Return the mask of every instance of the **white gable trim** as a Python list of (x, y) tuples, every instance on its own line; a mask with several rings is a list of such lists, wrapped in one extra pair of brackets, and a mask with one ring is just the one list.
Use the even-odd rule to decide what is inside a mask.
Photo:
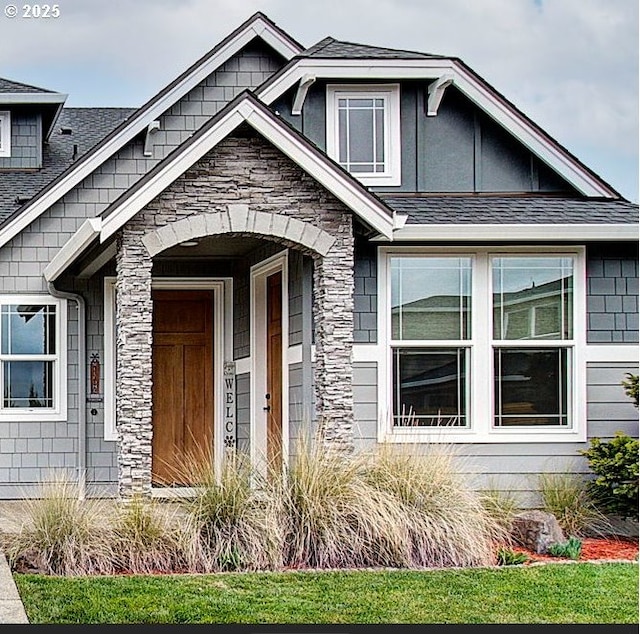
[[(590, 241), (626, 241), (638, 239), (638, 227), (634, 224), (587, 224), (569, 223), (503, 224), (470, 224), (407, 224), (393, 232), (393, 242), (412, 241), (446, 241), (469, 242), (485, 240), (508, 242), (519, 240), (552, 242), (569, 240)], [(382, 238), (373, 238), (374, 241), (382, 241)]]
[(99, 234), (101, 227), (101, 218), (92, 218), (84, 221), (78, 229), (57, 253), (45, 268), (43, 272), (44, 277), (47, 282), (53, 282), (59, 277), (84, 249), (88, 247)]
[(259, 15), (213, 55), (203, 60), (201, 64), (169, 90), (166, 94), (155, 100), (141, 113), (132, 115), (132, 121), (107, 143), (101, 146), (86, 160), (81, 163), (41, 197), (26, 207), (19, 215), (0, 230), (0, 247), (8, 242), (116, 152), (139, 133), (147, 128), (151, 122), (159, 116), (257, 36), (261, 38), (288, 60), (302, 50), (285, 38), (269, 23)]
[(2, 93), (2, 104), (14, 104), (63, 104), (69, 95), (62, 93)]
[(480, 81), (461, 64), (454, 59), (384, 60), (335, 60), (303, 58), (271, 83), (266, 83), (262, 89), (257, 91), (257, 96), (268, 105), (306, 75), (311, 74), (319, 78), (329, 78), (333, 80), (384, 80), (410, 79), (438, 80), (446, 73), (451, 76), (453, 84), (474, 103), (510, 132), (532, 152), (586, 196), (616, 198), (617, 194), (555, 142), (551, 140), (534, 126), (515, 108), (504, 102), (496, 91), (490, 89)]
[(319, 160), (318, 156), (295, 137), (293, 133), (277, 121), (272, 114), (264, 111), (246, 96), (214, 125), (196, 139), (182, 152), (156, 173), (140, 188), (121, 202), (112, 205), (107, 216), (103, 219), (100, 240), (104, 242), (170, 184), (227, 136), (244, 120), (291, 159), (377, 231), (387, 238), (391, 238), (394, 220), (382, 203), (378, 203), (361, 190), (361, 186), (354, 182), (329, 160)]

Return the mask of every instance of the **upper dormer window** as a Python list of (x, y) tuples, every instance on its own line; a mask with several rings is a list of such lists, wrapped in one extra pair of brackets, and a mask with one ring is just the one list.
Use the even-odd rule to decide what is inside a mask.
[(0, 157), (10, 157), (11, 153), (11, 134), (10, 113), (7, 111), (0, 111)]
[(401, 184), (400, 157), (400, 131), (399, 84), (386, 84), (384, 85), (327, 85), (327, 154), (366, 185), (392, 186)]

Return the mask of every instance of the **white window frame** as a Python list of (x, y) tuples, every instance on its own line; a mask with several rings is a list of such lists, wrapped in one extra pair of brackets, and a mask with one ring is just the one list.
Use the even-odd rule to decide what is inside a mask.
[[(0, 388), (3, 392), (3, 396), (0, 400), (0, 421), (42, 422), (67, 420), (67, 302), (49, 295), (0, 295), (0, 306), (21, 304), (34, 305), (52, 305), (56, 307), (56, 353), (51, 355), (18, 355), (0, 354)], [(53, 361), (53, 381), (52, 392), (55, 405), (51, 408), (33, 408), (29, 407), (15, 408), (8, 408), (4, 407), (4, 361), (46, 360)]]
[(327, 154), (334, 160), (339, 163), (338, 98), (368, 98), (383, 99), (385, 106), (384, 112), (385, 132), (384, 136), (385, 158), (385, 171), (378, 173), (353, 173), (351, 174), (365, 185), (378, 186), (401, 186), (401, 146), (400, 123), (400, 84), (358, 84), (354, 85), (332, 84), (327, 84), (326, 101), (326, 136)]
[[(580, 247), (515, 248), (485, 247), (453, 250), (449, 247), (380, 247), (378, 254), (378, 316), (380, 343), (378, 397), (379, 409), (378, 442), (401, 443), (483, 443), (534, 442), (586, 442), (586, 266), (585, 247)], [(390, 311), (391, 305), (391, 275), (390, 258), (397, 255), (472, 257), (471, 338), (455, 344), (470, 347), (470, 362), (467, 371), (469, 377), (467, 410), (469, 428), (449, 428), (393, 427), (392, 339)], [(570, 425), (564, 428), (548, 426), (499, 428), (494, 426), (494, 395), (493, 356), (495, 347), (505, 347), (512, 343), (515, 348), (523, 344), (522, 340), (494, 344), (492, 327), (493, 299), (491, 258), (509, 255), (570, 257), (574, 260), (573, 279), (573, 340), (536, 339), (524, 342), (531, 347), (568, 347), (571, 351), (569, 378), (571, 396), (568, 405)]]
[(11, 157), (11, 116), (9, 111), (0, 111), (0, 157)]

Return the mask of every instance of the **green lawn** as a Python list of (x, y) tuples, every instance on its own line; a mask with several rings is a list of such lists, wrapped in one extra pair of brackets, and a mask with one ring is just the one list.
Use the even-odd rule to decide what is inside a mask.
[(232, 573), (209, 575), (138, 576), (64, 578), (19, 574), (14, 576), (31, 623), (247, 623), (251, 624), (322, 623), (638, 623), (638, 565), (631, 563), (593, 564), (578, 564), (455, 570), (255, 573)]

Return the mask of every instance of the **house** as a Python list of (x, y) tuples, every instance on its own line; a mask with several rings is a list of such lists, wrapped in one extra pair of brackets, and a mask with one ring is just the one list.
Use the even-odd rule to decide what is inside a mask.
[(210, 454), (213, 469), (233, 446), (249, 454), (256, 469), (287, 463), (301, 437), (316, 432), (325, 448), (362, 452), (383, 443), (418, 452), (439, 443), (454, 444), (475, 486), (514, 491), (526, 505), (534, 503), (536, 473), (588, 469), (579, 453), (591, 436), (611, 437), (617, 429), (638, 437), (637, 412), (620, 385), (626, 374), (638, 369), (638, 205), (625, 199), (458, 58), (325, 39), (306, 49), (262, 13), (256, 13), (139, 109), (65, 107), (66, 94), (0, 79), (0, 409), (0, 499), (26, 496), (53, 471), (66, 470), (79, 477), (88, 494), (178, 495), (192, 484), (181, 468), (195, 452)]

